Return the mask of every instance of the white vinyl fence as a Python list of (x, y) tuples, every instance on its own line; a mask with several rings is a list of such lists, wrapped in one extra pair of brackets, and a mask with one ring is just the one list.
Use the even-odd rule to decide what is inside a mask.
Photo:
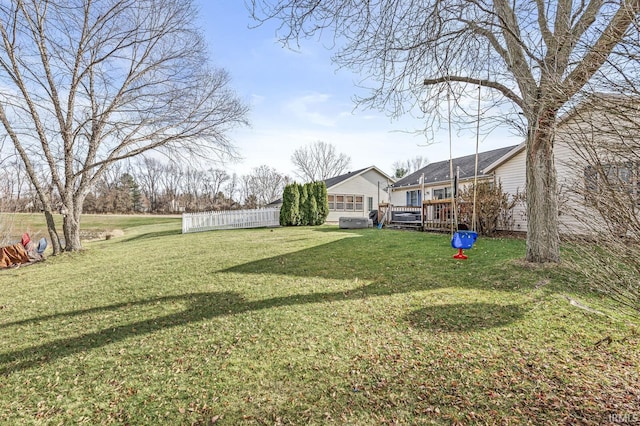
[(188, 233), (214, 230), (233, 229), (247, 228), (270, 227), (279, 226), (279, 221), (280, 207), (269, 208), (250, 210), (238, 210), (192, 213), (184, 213), (182, 216), (182, 233)]

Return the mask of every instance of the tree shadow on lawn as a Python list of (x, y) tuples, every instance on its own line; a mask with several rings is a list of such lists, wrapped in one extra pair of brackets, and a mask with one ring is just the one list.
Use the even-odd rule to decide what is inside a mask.
[(179, 229), (171, 229), (169, 230), (159, 231), (143, 233), (139, 234), (126, 238), (120, 240), (119, 243), (125, 243), (130, 242), (147, 239), (158, 238), (179, 235), (183, 232)]
[(404, 317), (413, 327), (435, 331), (454, 332), (469, 332), (506, 326), (523, 318), (526, 310), (522, 305), (513, 304), (507, 305), (502, 305), (491, 303), (468, 303), (466, 304), (449, 304), (429, 306), (409, 313)]
[[(293, 295), (254, 301), (246, 301), (240, 294), (233, 292), (195, 293), (149, 299), (46, 316), (5, 324), (1, 327), (22, 326), (54, 320), (73, 321), (74, 316), (81, 322), (84, 315), (115, 311), (127, 307), (133, 309), (145, 305), (180, 303), (188, 303), (187, 309), (176, 313), (117, 326), (106, 326), (98, 331), (71, 337), (62, 338), (39, 345), (0, 354), (0, 374), (5, 375), (18, 371), (40, 366), (70, 355), (102, 347), (114, 343), (150, 334), (165, 329), (179, 327), (213, 318), (281, 307), (308, 304), (340, 302), (390, 294), (394, 292), (375, 284), (362, 287), (356, 291), (342, 291)], [(447, 306), (427, 308), (409, 314), (406, 319), (415, 326), (427, 328), (430, 317), (434, 317), (438, 324), (432, 327), (452, 331), (470, 331), (487, 327), (505, 325), (522, 317), (522, 311), (512, 305), (504, 307), (490, 304), (471, 304), (470, 315), (456, 317), (455, 324), (447, 325), (452, 316), (446, 314)], [(497, 319), (484, 318), (490, 313), (497, 314)], [(456, 305), (458, 311), (463, 311), (466, 305)], [(484, 321), (477, 321), (481, 315)]]
[[(291, 253), (242, 264), (218, 272), (221, 273), (256, 274), (275, 274), (306, 277), (318, 277), (355, 282), (355, 277), (370, 284), (328, 292), (311, 292), (247, 302), (238, 292), (194, 293), (129, 302), (51, 315), (0, 325), (3, 328), (60, 320), (82, 321), (82, 316), (153, 304), (188, 303), (188, 308), (179, 312), (122, 325), (110, 326), (106, 323), (102, 330), (59, 339), (39, 345), (0, 354), (0, 375), (42, 365), (63, 357), (163, 330), (218, 317), (287, 306), (340, 302), (450, 287), (459, 287), (481, 290), (495, 289), (492, 283), (502, 277), (470, 276), (475, 273), (473, 259), (462, 265), (452, 260), (448, 249), (436, 255), (432, 253), (440, 248), (439, 241), (411, 238), (384, 243), (386, 239), (376, 233), (370, 238), (346, 238)], [(440, 323), (439, 328), (454, 331), (469, 331), (488, 327), (505, 325), (522, 317), (522, 312), (517, 307), (486, 304), (471, 304), (468, 314), (455, 319), (456, 325), (446, 325), (453, 317), (446, 312), (451, 306), (426, 308), (409, 314), (406, 319), (417, 327), (427, 328), (430, 316)], [(178, 234), (179, 231), (171, 230), (138, 235), (131, 239), (149, 238)], [(516, 291), (506, 278), (505, 284), (499, 291)], [(498, 312), (495, 320), (485, 318), (488, 314)], [(456, 305), (463, 312), (466, 305)], [(388, 252), (393, 245), (393, 258)], [(424, 267), (429, 264), (433, 269)]]
[(419, 233), (416, 238), (394, 239), (385, 238), (384, 231), (376, 232), (369, 231), (369, 235), (362, 233), (344, 232), (345, 238), (303, 249), (237, 265), (220, 271), (241, 274), (271, 274), (293, 277), (320, 278), (351, 281), (356, 280), (376, 282), (376, 295), (401, 293), (451, 287), (485, 290), (511, 291), (521, 293), (523, 289), (523, 282), (512, 279), (513, 272), (510, 264), (500, 260), (483, 259), (479, 256), (462, 262), (453, 259), (454, 251), (440, 235), (423, 239)]

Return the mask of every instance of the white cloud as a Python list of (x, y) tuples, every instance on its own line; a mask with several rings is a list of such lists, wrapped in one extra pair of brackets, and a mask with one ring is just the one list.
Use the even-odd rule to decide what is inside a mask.
[(328, 127), (332, 127), (336, 125), (338, 114), (334, 115), (321, 110), (331, 109), (329, 102), (331, 95), (319, 93), (312, 93), (306, 95), (298, 96), (291, 99), (285, 104), (285, 111), (306, 122), (317, 125)]

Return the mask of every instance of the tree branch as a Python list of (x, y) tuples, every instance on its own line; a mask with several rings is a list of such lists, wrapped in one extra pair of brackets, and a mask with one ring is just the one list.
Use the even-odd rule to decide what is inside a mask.
[(620, 7), (592, 48), (587, 53), (570, 74), (566, 78), (562, 84), (565, 88), (565, 96), (568, 100), (575, 95), (593, 76), (607, 60), (615, 46), (619, 44), (627, 30), (637, 17), (640, 12), (640, 0), (626, 0), (621, 3)]
[(524, 101), (517, 94), (507, 87), (501, 84), (491, 80), (459, 76), (445, 76), (432, 79), (424, 79), (423, 84), (426, 86), (434, 85), (451, 82), (458, 82), (479, 85), (497, 90), (514, 103), (524, 110), (525, 106)]

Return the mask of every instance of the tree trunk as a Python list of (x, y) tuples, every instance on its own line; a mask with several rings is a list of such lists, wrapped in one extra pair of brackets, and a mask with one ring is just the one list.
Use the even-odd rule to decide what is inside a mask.
[(82, 249), (80, 234), (80, 219), (82, 212), (82, 204), (84, 200), (84, 197), (79, 197), (71, 195), (67, 198), (73, 201), (65, 202), (65, 209), (63, 221), (63, 229), (66, 242), (65, 247), (65, 251), (77, 251)]
[(560, 259), (558, 223), (557, 182), (553, 150), (555, 118), (556, 112), (552, 110), (545, 110), (537, 116), (541, 117), (530, 128), (527, 144), (526, 186), (528, 230), (527, 234), (526, 261), (540, 263), (550, 262), (559, 263)]
[(56, 228), (54, 219), (51, 211), (48, 206), (44, 206), (44, 213), (49, 234), (51, 240), (51, 244), (54, 256), (60, 254), (62, 250), (61, 245), (58, 234)]

